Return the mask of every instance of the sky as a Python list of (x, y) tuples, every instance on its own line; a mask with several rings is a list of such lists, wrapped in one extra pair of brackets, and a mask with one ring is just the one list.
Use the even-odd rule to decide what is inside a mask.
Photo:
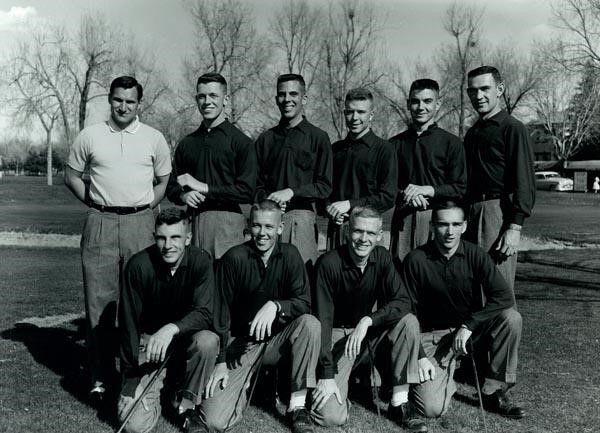
[[(113, 22), (127, 32), (135, 34), (141, 42), (155, 51), (163, 70), (175, 82), (179, 80), (182, 59), (193, 46), (193, 29), (183, 0), (0, 0), (0, 56), (4, 55), (18, 37), (22, 36), (34, 25), (63, 24), (69, 29), (77, 29), (80, 15), (87, 11), (101, 11)], [(443, 41), (452, 41), (442, 26), (442, 18), (445, 10), (453, 0), (362, 0), (386, 17), (381, 29), (389, 54), (388, 58), (406, 64), (419, 59), (427, 60)], [(471, 3), (478, 6), (486, 5), (482, 28), (483, 38), (493, 43), (509, 41), (524, 51), (529, 49), (533, 41), (546, 38), (552, 33), (549, 23), (552, 14), (549, 0), (461, 0), (461, 3)], [(269, 21), (273, 13), (285, 0), (244, 0), (254, 7), (259, 32), (267, 34)], [(313, 4), (327, 5), (329, 0), (307, 0)]]

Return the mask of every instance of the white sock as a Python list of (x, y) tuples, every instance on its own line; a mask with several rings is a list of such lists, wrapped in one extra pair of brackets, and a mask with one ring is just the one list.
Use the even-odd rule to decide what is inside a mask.
[(392, 407), (397, 407), (404, 403), (408, 402), (409, 384), (402, 385), (397, 385), (393, 386), (391, 399), (390, 403)]
[(306, 398), (307, 394), (307, 389), (303, 389), (303, 390), (292, 392), (290, 397), (290, 401), (288, 409), (288, 413), (296, 409), (305, 407)]
[(196, 405), (195, 404), (195, 403), (190, 400), (186, 398), (183, 398), (178, 406), (178, 412), (180, 415), (190, 409), (194, 409)]
[(505, 391), (508, 387), (508, 385), (504, 382), (489, 378), (485, 378), (484, 384), (482, 388), (482, 393), (488, 395), (490, 395), (494, 393), (499, 390)]

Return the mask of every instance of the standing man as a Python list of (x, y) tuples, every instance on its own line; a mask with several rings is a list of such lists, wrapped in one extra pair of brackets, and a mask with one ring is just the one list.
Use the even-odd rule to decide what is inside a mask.
[(203, 402), (202, 408), (211, 431), (224, 432), (240, 420), (249, 402), (252, 388), (252, 376), (256, 374), (261, 363), (275, 365), (284, 357), (291, 366), (291, 397), (288, 409), (288, 420), (293, 433), (308, 433), (313, 431), (305, 405), (307, 389), (315, 386), (315, 372), (320, 346), (320, 326), (315, 317), (310, 315), (310, 294), (309, 282), (303, 261), (294, 245), (278, 243), (278, 237), (283, 231), (281, 209), (275, 201), (265, 200), (252, 206), (250, 217), (251, 240), (228, 251), (219, 262), (217, 268), (218, 297), (215, 306), (215, 327), (221, 339), (221, 349), (214, 372), (207, 386), (208, 399)]
[(343, 232), (351, 209), (356, 206), (369, 206), (382, 213), (390, 209), (394, 203), (397, 179), (397, 163), (393, 148), (388, 141), (381, 139), (372, 132), (371, 128), (374, 112), (372, 93), (368, 89), (358, 88), (349, 91), (346, 96), (344, 112), (348, 134), (346, 138), (333, 144), (333, 190), (326, 211), (329, 218), (328, 235), (328, 248), (333, 249), (342, 244), (346, 238)]
[[(165, 139), (160, 132), (140, 122), (137, 115), (143, 96), (142, 86), (133, 77), (123, 76), (115, 79), (111, 84), (108, 99), (110, 106), (110, 117), (108, 121), (87, 127), (77, 136), (70, 151), (65, 174), (65, 183), (78, 199), (89, 206), (81, 239), (81, 253), (83, 270), (87, 328), (87, 344), (90, 372), (93, 385), (90, 395), (94, 401), (101, 399), (105, 391), (105, 383), (113, 377), (118, 340), (115, 334), (116, 306), (120, 291), (124, 266), (132, 255), (153, 244), (154, 217), (152, 210), (163, 198), (171, 170), (170, 151)], [(89, 169), (90, 183), (85, 183), (82, 177), (85, 169)]]
[(352, 209), (349, 220), (349, 231), (346, 244), (321, 256), (317, 262), (315, 310), (321, 325), (321, 351), (317, 385), (312, 394), (312, 416), (315, 422), (323, 426), (340, 426), (348, 420), (348, 382), (352, 370), (369, 359), (372, 363), (376, 354), (389, 362), (392, 369), (392, 397), (388, 416), (411, 432), (426, 432), (427, 428), (423, 421), (415, 417), (408, 404), (409, 381), (415, 377), (407, 377), (406, 366), (410, 355), (416, 357), (419, 348), (418, 341), (413, 341), (411, 345), (406, 345), (406, 338), (400, 338), (410, 321), (417, 323), (411, 313), (411, 302), (393, 263), (391, 255), (384, 247), (377, 245), (383, 235), (381, 215), (374, 208), (358, 206)]
[(474, 108), (479, 113), (479, 119), (468, 131), (465, 137), (465, 149), (468, 173), (467, 198), (471, 206), (468, 219), (469, 224), (465, 238), (489, 252), (501, 273), (513, 291), (517, 262), (517, 254), (523, 222), (531, 213), (535, 199), (535, 187), (533, 154), (529, 139), (529, 134), (525, 126), (501, 108), (501, 98), (505, 88), (498, 70), (490, 66), (482, 66), (469, 72), (467, 93)]
[(256, 200), (270, 199), (276, 202), (285, 212), (283, 218), (284, 227), (280, 241), (296, 245), (305, 264), (314, 264), (318, 254), (318, 236), (315, 213), (315, 201), (327, 199), (331, 192), (331, 145), (327, 134), (307, 121), (302, 113), (307, 101), (304, 78), (300, 75), (294, 74), (286, 74), (278, 76), (276, 102), (281, 114), (280, 124), (260, 135), (256, 143), (258, 170)]
[(486, 362), (482, 392), (484, 409), (512, 418), (522, 418), (525, 414), (523, 409), (509, 401), (506, 391), (515, 384), (522, 325), (521, 315), (514, 309), (513, 293), (487, 253), (476, 245), (460, 240), (467, 227), (464, 211), (454, 201), (437, 204), (432, 214), (431, 228), (434, 239), (408, 254), (403, 264), (404, 276), (407, 288), (413, 300), (414, 313), (419, 321), (411, 321), (400, 338), (404, 338), (407, 349), (420, 340), (420, 347), (417, 358), (412, 351), (407, 368), (409, 376), (419, 378), (411, 392), (411, 403), (422, 414), (428, 417), (438, 417), (446, 412), (456, 388), (453, 376), (457, 357), (473, 353), (473, 347), (489, 351), (490, 357)]
[[(168, 370), (164, 369), (158, 373), (159, 365), (168, 357), (167, 352), (175, 352), (168, 362), (171, 373), (184, 379), (174, 401), (179, 404), (179, 414), (186, 414), (188, 432), (203, 433), (204, 424), (196, 407), (200, 402), (205, 385), (212, 372), (219, 349), (219, 341), (217, 335), (211, 332), (214, 289), (213, 265), (209, 253), (191, 245), (191, 236), (185, 211), (174, 207), (160, 211), (156, 219), (155, 230), (155, 244), (134, 255), (128, 263), (125, 270), (124, 285), (119, 304), (120, 344), (122, 387), (118, 407), (119, 418), (122, 423), (133, 408), (133, 415), (125, 427), (128, 433), (146, 433), (152, 430), (158, 421), (161, 412), (160, 393)], [(159, 377), (146, 392), (141, 401), (133, 406), (156, 373)], [(179, 357), (185, 367), (177, 363)]]
[(407, 106), (413, 122), (408, 129), (390, 139), (396, 150), (398, 162), (398, 192), (392, 224), (390, 252), (400, 261), (412, 250), (428, 241), (430, 233), (431, 207), (437, 202), (445, 200), (461, 200), (466, 190), (466, 169), (463, 145), (459, 138), (436, 125), (435, 118), (440, 106), (439, 89), (438, 83), (431, 79), (418, 79), (411, 84)]
[(226, 78), (216, 73), (206, 73), (198, 78), (196, 99), (198, 107), (203, 119), (200, 127), (181, 141), (175, 151), (174, 166), (167, 190), (167, 196), (174, 204), (187, 205), (192, 217), (193, 244), (202, 248), (218, 259), (230, 248), (243, 242), (246, 222), (239, 205), (251, 202), (256, 180), (256, 162), (255, 151), (250, 139), (227, 120), (225, 110), (229, 101)]

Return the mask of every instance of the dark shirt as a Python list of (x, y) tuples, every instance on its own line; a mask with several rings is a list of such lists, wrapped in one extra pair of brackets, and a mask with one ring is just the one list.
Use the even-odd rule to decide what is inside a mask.
[[(408, 254), (403, 264), (403, 273), (404, 281), (413, 301), (415, 312), (423, 331), (459, 327), (464, 324), (471, 330), (476, 330), (478, 326), (491, 319), (499, 312), (514, 305), (514, 298), (512, 292), (488, 254), (476, 245), (461, 240), (456, 253), (447, 259), (443, 256), (433, 241), (419, 247)], [(482, 289), (486, 299), (484, 307), (482, 297)]]
[[(433, 186), (435, 196), (429, 201), (448, 200), (461, 200), (466, 190), (466, 168), (463, 144), (459, 138), (439, 127), (434, 123), (419, 136), (413, 127), (391, 138), (390, 142), (395, 146), (398, 162), (398, 190), (403, 191), (409, 184)], [(399, 191), (397, 200), (397, 204), (403, 204), (403, 196)]]
[[(319, 378), (334, 378), (336, 367), (332, 353), (332, 328), (355, 328), (362, 317), (369, 316), (372, 320), (372, 327), (388, 327), (394, 325), (407, 313), (411, 311), (411, 302), (387, 250), (380, 246), (376, 246), (369, 256), (367, 264), (363, 272), (356, 266), (351, 257), (346, 244), (321, 256), (317, 262), (315, 290), (314, 311), (321, 324), (321, 349)], [(373, 312), (373, 307), (377, 301), (378, 309)]]
[(138, 356), (140, 338), (141, 334), (153, 334), (166, 324), (173, 323), (181, 330), (176, 338), (209, 328), (212, 323), (212, 311), (214, 299), (214, 278), (212, 261), (209, 254), (193, 246), (187, 247), (175, 273), (171, 275), (170, 267), (164, 262), (156, 245), (152, 245), (133, 256), (127, 264), (124, 274), (124, 283), (119, 302), (119, 319), (121, 370), (123, 381), (123, 395), (133, 396), (143, 372), (139, 371)]
[(167, 188), (167, 197), (174, 203), (180, 205), (184, 204), (180, 196), (184, 190), (177, 182), (177, 176), (188, 173), (198, 180), (207, 184), (209, 192), (205, 194), (206, 199), (199, 207), (198, 211), (213, 210), (224, 210), (241, 213), (239, 204), (251, 202), (256, 182), (256, 174), (257, 170), (255, 150), (251, 140), (227, 120), (208, 131), (203, 124), (194, 132), (184, 138), (177, 147), (174, 155), (173, 168)]
[(522, 225), (526, 217), (530, 216), (535, 200), (535, 184), (533, 158), (533, 154), (527, 129), (523, 124), (502, 110), (488, 120), (479, 119), (468, 131), (464, 139), (468, 173), (467, 198), (471, 201), (479, 201), (483, 195), (502, 195), (506, 201), (512, 195), (508, 205), (503, 212), (504, 224), (514, 223)]
[(349, 200), (351, 207), (368, 205), (382, 212), (389, 210), (394, 204), (394, 199), (396, 194), (397, 172), (397, 163), (393, 148), (388, 141), (381, 139), (370, 130), (365, 135), (356, 140), (352, 140), (348, 137), (333, 144), (333, 190), (329, 202)]
[(331, 190), (332, 169), (331, 164), (331, 145), (327, 133), (303, 119), (299, 124), (291, 128), (287, 128), (281, 123), (260, 135), (256, 142), (256, 150), (258, 165), (258, 172), (256, 196), (257, 201), (266, 198), (270, 193), (291, 187), (294, 195), (285, 210), (301, 209), (312, 210), (314, 201), (329, 197)]
[(285, 325), (301, 315), (310, 312), (310, 286), (304, 263), (296, 247), (290, 244), (276, 244), (268, 260), (268, 266), (265, 266), (259, 253), (251, 240), (229, 250), (218, 262), (216, 276), (218, 292), (215, 304), (215, 329), (221, 340), (221, 351), (217, 362), (224, 362), (230, 332), (233, 337), (249, 337), (250, 324), (259, 310), (269, 301), (278, 301), (282, 308), (273, 324), (272, 335), (279, 331)]

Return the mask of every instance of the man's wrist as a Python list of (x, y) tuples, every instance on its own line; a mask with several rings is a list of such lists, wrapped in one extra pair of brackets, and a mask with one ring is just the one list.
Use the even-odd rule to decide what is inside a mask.
[(275, 304), (276, 308), (276, 313), (279, 314), (281, 312), (282, 308), (282, 307), (279, 301), (270, 301), (273, 302)]
[(518, 224), (514, 223), (511, 223), (508, 228), (508, 229), (521, 232), (520, 231), (522, 230), (522, 226)]

